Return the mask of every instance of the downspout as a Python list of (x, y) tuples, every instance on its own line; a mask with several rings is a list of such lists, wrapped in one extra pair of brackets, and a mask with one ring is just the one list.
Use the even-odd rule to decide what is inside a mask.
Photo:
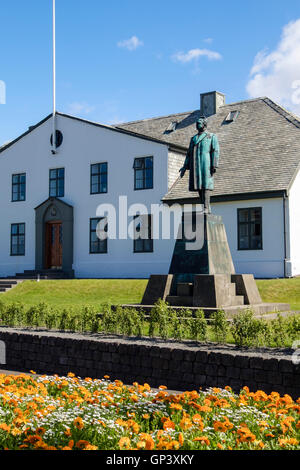
[(285, 191), (283, 198), (283, 213), (284, 235), (284, 276), (285, 278), (293, 276), (292, 275), (290, 268), (290, 241), (289, 220), (289, 201), (287, 193)]

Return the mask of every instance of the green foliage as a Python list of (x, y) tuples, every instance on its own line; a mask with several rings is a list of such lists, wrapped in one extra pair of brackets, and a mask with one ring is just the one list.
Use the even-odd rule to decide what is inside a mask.
[(82, 307), (79, 311), (75, 308), (68, 308), (56, 309), (44, 302), (27, 308), (21, 303), (6, 304), (0, 301), (0, 325), (15, 327), (22, 326), (73, 331), (114, 334), (140, 337), (144, 335), (157, 336), (163, 339), (172, 338), (179, 341), (186, 339), (201, 341), (213, 340), (219, 343), (232, 342), (241, 347), (257, 347), (261, 346), (276, 347), (284, 347), (291, 346), (294, 341), (300, 338), (300, 316), (296, 315), (284, 318), (280, 315), (274, 320), (257, 319), (250, 309), (241, 312), (234, 317), (231, 326), (223, 310), (213, 313), (209, 323), (205, 318), (203, 311), (199, 310), (193, 312), (188, 309), (171, 309), (166, 302), (160, 300), (155, 305), (148, 316), (134, 308), (124, 308), (120, 306), (113, 308), (107, 303), (98, 308), (89, 305)]
[(207, 339), (207, 334), (208, 330), (207, 326), (207, 322), (205, 318), (203, 310), (197, 310), (195, 313), (195, 317), (191, 319), (191, 338), (197, 340), (202, 341), (206, 341)]
[(168, 318), (170, 313), (168, 309), (168, 304), (162, 300), (160, 298), (156, 303), (154, 307), (151, 312), (150, 320), (150, 324), (154, 322), (158, 323), (157, 324), (159, 336), (164, 339), (168, 339), (168, 326), (169, 320)]
[(211, 324), (213, 335), (214, 340), (218, 343), (225, 343), (226, 341), (227, 336), (229, 328), (228, 323), (225, 312), (221, 310), (214, 312), (211, 316)]
[(253, 310), (247, 309), (242, 311), (235, 315), (233, 319), (233, 323), (231, 328), (231, 332), (237, 346), (250, 346), (254, 344), (260, 332), (260, 321), (254, 318)]
[(278, 314), (277, 319), (273, 320), (272, 319), (271, 326), (272, 326), (273, 338), (272, 338), (274, 342), (277, 347), (283, 347), (286, 345), (287, 341), (287, 335), (286, 322), (280, 314)]
[(178, 312), (172, 310), (171, 315), (169, 312), (170, 320), (169, 318), (170, 324), (170, 336), (175, 339), (180, 340), (184, 337), (184, 326)]

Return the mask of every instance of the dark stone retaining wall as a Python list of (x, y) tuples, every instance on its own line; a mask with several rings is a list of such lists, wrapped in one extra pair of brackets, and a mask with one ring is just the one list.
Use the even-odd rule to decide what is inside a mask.
[(136, 338), (129, 338), (96, 334), (81, 334), (7, 328), (1, 327), (0, 332), (0, 340), (6, 344), (6, 366), (0, 364), (0, 369), (23, 371), (34, 370), (38, 373), (66, 375), (70, 371), (81, 377), (101, 378), (107, 374), (113, 379), (119, 379), (128, 384), (133, 382), (148, 383), (154, 387), (165, 385), (172, 390), (191, 390), (213, 386), (223, 387), (229, 384), (236, 392), (246, 385), (253, 391), (260, 389), (266, 392), (277, 391), (281, 394), (287, 393), (297, 399), (300, 395), (300, 366), (292, 362), (293, 350), (283, 350), (263, 349), (257, 350), (239, 349), (233, 346), (219, 346), (215, 344), (202, 345), (194, 342), (185, 342), (181, 343), (156, 339)]

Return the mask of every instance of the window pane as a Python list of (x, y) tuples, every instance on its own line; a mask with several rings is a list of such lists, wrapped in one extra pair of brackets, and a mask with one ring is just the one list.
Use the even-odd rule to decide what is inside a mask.
[(94, 230), (95, 231), (97, 227), (97, 225), (100, 219), (91, 219), (91, 230)]
[(12, 236), (11, 243), (12, 241), (12, 245), (18, 245), (18, 237), (16, 236)]
[(134, 250), (137, 251), (143, 251), (143, 240), (139, 239), (135, 240), (134, 241)]
[(153, 159), (151, 158), (146, 158), (145, 161), (145, 167), (148, 168), (152, 168), (153, 166)]
[(153, 180), (151, 179), (146, 179), (145, 184), (145, 188), (147, 189), (151, 189), (153, 186)]
[(152, 250), (153, 244), (152, 240), (148, 240), (150, 239), (144, 241), (144, 251), (149, 252), (153, 251)]
[(17, 255), (18, 253), (18, 246), (13, 244), (12, 243), (11, 252), (13, 255)]
[(252, 210), (251, 211), (251, 221), (260, 221), (261, 216), (261, 212), (260, 209), (254, 209)]
[(248, 220), (248, 209), (241, 209), (243, 210), (239, 210), (239, 221), (242, 222), (247, 222)]
[(98, 249), (98, 242), (91, 242), (91, 253), (97, 253)]
[(139, 169), (143, 168), (143, 159), (135, 159), (134, 163), (134, 167), (135, 169)]
[(143, 180), (136, 180), (136, 181), (135, 185), (136, 189), (143, 189)]
[(58, 196), (63, 196), (64, 194), (64, 182), (63, 180), (59, 180), (58, 183)]
[(92, 175), (91, 181), (93, 186), (98, 185), (98, 181), (99, 181), (98, 175)]
[(107, 163), (103, 163), (102, 165), (101, 163), (100, 172), (103, 173), (107, 173)]
[(91, 164), (91, 169), (92, 175), (94, 175), (98, 173), (99, 173), (99, 165), (97, 164), (93, 164), (92, 166)]
[(18, 225), (16, 224), (12, 224), (11, 229), (11, 233), (13, 234), (17, 234), (18, 232)]

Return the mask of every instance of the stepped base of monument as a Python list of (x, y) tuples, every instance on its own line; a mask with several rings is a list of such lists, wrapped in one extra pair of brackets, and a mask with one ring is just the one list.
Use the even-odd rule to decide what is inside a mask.
[[(182, 316), (184, 316), (184, 310), (189, 310), (193, 312), (199, 310), (203, 310), (206, 318), (209, 318), (211, 314), (219, 310), (223, 310), (228, 318), (230, 318), (244, 310), (249, 309), (253, 311), (254, 315), (262, 315), (270, 313), (282, 312), (286, 312), (290, 310), (290, 305), (283, 303), (260, 303), (262, 304), (250, 305), (239, 305), (220, 308), (208, 307), (203, 307), (199, 306), (195, 307), (191, 306), (183, 306), (169, 305), (169, 309), (182, 311)], [(123, 304), (122, 307), (125, 308), (133, 308), (139, 311), (145, 312), (145, 314), (149, 314), (154, 307), (154, 305), (130, 304)]]

